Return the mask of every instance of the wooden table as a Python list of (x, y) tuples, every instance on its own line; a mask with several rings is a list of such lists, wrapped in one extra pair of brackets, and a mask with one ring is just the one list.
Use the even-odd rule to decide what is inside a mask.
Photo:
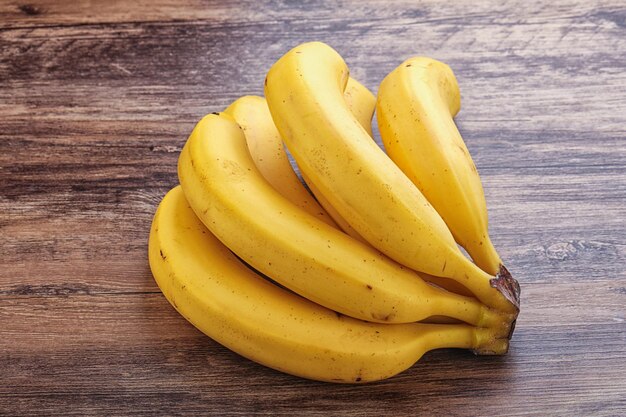
[[(626, 118), (626, 9), (621, 1), (398, 2), (283, 2), (258, 0), (249, 2), (148, 0), (129, 2), (1, 0), (0, 9), (0, 414), (102, 414), (327, 415), (518, 415), (609, 416), (626, 415)], [(177, 183), (177, 155), (196, 121), (208, 112), (220, 110), (241, 94), (262, 94), (263, 77), (272, 63), (291, 47), (305, 40), (324, 40), (346, 57), (354, 76), (375, 91), (383, 76), (410, 55), (429, 55), (451, 64), (460, 82), (464, 106), (456, 120), (483, 178), (489, 209), (492, 238), (523, 288), (523, 308), (509, 354), (504, 357), (475, 357), (466, 351), (432, 351), (408, 371), (384, 382), (361, 386), (332, 385), (294, 378), (245, 360), (202, 335), (172, 309), (154, 283), (147, 262), (147, 237), (154, 209), (166, 191)]]

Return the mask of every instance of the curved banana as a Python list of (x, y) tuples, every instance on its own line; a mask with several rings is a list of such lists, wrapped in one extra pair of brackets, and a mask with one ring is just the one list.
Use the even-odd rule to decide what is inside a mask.
[(284, 148), (282, 139), (274, 124), (265, 99), (258, 96), (243, 96), (232, 103), (224, 112), (232, 116), (243, 129), (250, 153), (256, 166), (267, 181), (280, 193), (291, 202), (303, 210), (332, 226), (337, 228), (337, 225), (324, 209), (317, 202), (306, 189), (293, 169)]
[(494, 277), (484, 272), (463, 255), (445, 223), (419, 190), (371, 138), (347, 108), (342, 94), (348, 78), (348, 68), (337, 52), (321, 42), (310, 42), (296, 47), (279, 59), (271, 68), (266, 78), (265, 95), (274, 121), (284, 141), (301, 169), (340, 214), (366, 240), (393, 259), (411, 268), (433, 275), (454, 279), (469, 289), (482, 302), (501, 311), (516, 315), (519, 310), (519, 285), (507, 272)]
[(151, 229), (149, 244), (149, 261), (155, 280), (167, 299), (178, 312), (200, 330), (219, 343), (249, 359), (278, 370), (305, 378), (333, 382), (368, 382), (390, 377), (410, 367), (427, 351), (439, 348), (457, 348), (474, 349), (488, 344), (488, 330), (464, 325), (439, 325), (417, 324), (387, 325), (364, 322), (335, 313), (278, 287), (251, 271), (208, 231), (189, 206), (180, 187), (176, 187), (167, 194), (157, 210)]
[(458, 83), (450, 67), (441, 62), (426, 57), (416, 57), (407, 60), (385, 77), (380, 86), (377, 105), (377, 119), (383, 143), (390, 157), (421, 191), (446, 222), (456, 241), (464, 247), (478, 266), (493, 276), (501, 271), (502, 262), (489, 237), (487, 211), (483, 189), (478, 173), (467, 148), (452, 118), (460, 110), (460, 95)]
[(323, 306), (356, 318), (377, 322), (404, 323), (418, 321), (434, 315), (445, 315), (478, 326), (491, 328), (495, 337), (507, 337), (510, 329), (508, 319), (473, 299), (448, 292), (427, 284), (414, 272), (397, 264), (367, 245), (361, 243), (294, 206), (267, 183), (255, 166), (249, 153), (243, 131), (228, 114), (208, 114), (197, 124), (181, 153), (178, 166), (179, 178), (186, 197), (194, 211), (211, 232), (236, 254), (257, 270), (297, 293)]
[[(373, 137), (372, 128), (371, 124), (376, 104), (376, 97), (363, 85), (353, 78), (349, 77), (343, 96), (346, 103), (349, 109), (361, 126)], [(364, 243), (368, 243), (341, 215), (324, 196), (317, 188), (313, 182), (309, 180), (306, 174), (301, 171), (301, 175), (309, 188), (319, 203), (339, 226), (342, 230), (354, 238)]]

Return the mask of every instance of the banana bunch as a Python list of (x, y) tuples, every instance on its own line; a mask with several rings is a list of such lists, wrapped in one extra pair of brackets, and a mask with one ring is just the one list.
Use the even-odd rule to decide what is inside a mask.
[[(174, 308), (205, 334), (243, 356), (280, 371), (315, 380), (352, 383), (386, 379), (412, 366), (426, 351), (439, 348), (464, 348), (482, 355), (506, 354), (519, 310), (519, 285), (504, 267), (488, 236), (486, 203), (478, 173), (452, 118), (461, 107), (458, 85), (450, 67), (429, 58), (411, 58), (385, 77), (377, 97), (350, 76), (346, 64), (337, 52), (323, 43), (312, 42), (295, 47), (274, 64), (265, 79), (265, 97), (243, 96), (221, 112), (207, 115), (195, 126), (180, 155), (178, 166), (179, 185), (168, 193), (158, 207), (150, 232), (149, 263), (157, 284)], [(372, 139), (371, 122), (375, 110), (386, 153)], [(308, 187), (303, 184), (290, 163), (283, 142), (295, 160)], [(463, 255), (458, 245), (466, 249), (472, 260)]]

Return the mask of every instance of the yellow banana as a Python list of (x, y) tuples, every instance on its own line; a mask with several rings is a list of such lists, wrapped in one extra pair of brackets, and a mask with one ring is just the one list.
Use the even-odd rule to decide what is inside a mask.
[(507, 272), (494, 277), (484, 272), (462, 254), (444, 221), (419, 190), (369, 136), (347, 107), (343, 95), (349, 72), (345, 63), (336, 51), (321, 42), (310, 42), (296, 47), (279, 59), (271, 68), (266, 78), (265, 94), (274, 122), (291, 153), (306, 176), (350, 225), (371, 244), (400, 263), (428, 274), (454, 279), (466, 287), (485, 304), (514, 315), (519, 311), (519, 285)]
[(182, 151), (179, 160), (179, 178), (186, 197), (194, 211), (211, 232), (236, 254), (257, 270), (297, 293), (328, 308), (356, 318), (377, 322), (404, 323), (418, 321), (434, 315), (444, 315), (478, 326), (491, 328), (494, 338), (505, 338), (509, 336), (510, 318), (490, 309), (474, 299), (447, 292), (425, 282), (414, 272), (397, 264), (368, 245), (363, 244), (296, 207), (277, 192), (263, 177), (254, 164), (249, 152), (243, 132), (231, 116), (222, 113), (207, 115), (197, 124)]
[(232, 103), (224, 112), (232, 116), (243, 129), (250, 153), (256, 166), (267, 181), (280, 193), (291, 202), (303, 210), (332, 226), (337, 228), (336, 224), (328, 214), (317, 202), (306, 189), (293, 169), (284, 148), (282, 139), (273, 122), (265, 98), (257, 96), (243, 96)]
[(456, 348), (475, 349), (492, 344), (500, 351), (504, 340), (493, 341), (488, 330), (464, 325), (403, 324), (399, 325), (374, 324), (346, 317), (324, 308), (278, 287), (253, 272), (243, 264), (205, 228), (189, 206), (180, 187), (176, 187), (167, 194), (158, 208), (152, 224), (149, 241), (149, 261), (155, 280), (167, 299), (178, 312), (201, 331), (219, 343), (249, 359), (286, 373), (317, 380), (349, 383), (374, 381), (390, 377), (410, 367), (427, 351), (439, 348)]
[(389, 156), (414, 183), (443, 218), (458, 243), (464, 247), (479, 267), (493, 275), (500, 272), (502, 262), (491, 241), (488, 232), (487, 209), (482, 186), (478, 173), (467, 148), (453, 120), (460, 107), (460, 95), (458, 83), (450, 67), (441, 62), (426, 57), (416, 57), (407, 60), (385, 77), (379, 89), (377, 108), (377, 118), (382, 140)]
[[(367, 131), (370, 136), (373, 136), (371, 124), (376, 104), (376, 97), (363, 85), (351, 77), (349, 77), (344, 93), (344, 99), (348, 107), (361, 126)], [(307, 185), (317, 200), (340, 228), (345, 232), (354, 238), (364, 243), (368, 243), (340, 214), (316, 187), (314, 183), (307, 179), (307, 175), (301, 171), (301, 174)]]

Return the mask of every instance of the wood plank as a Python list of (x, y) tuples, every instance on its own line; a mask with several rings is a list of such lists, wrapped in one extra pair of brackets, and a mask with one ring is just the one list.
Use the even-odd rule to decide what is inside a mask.
[[(490, 24), (499, 25), (521, 22), (531, 25), (548, 20), (575, 20), (587, 18), (593, 21), (606, 21), (619, 24), (623, 5), (617, 0), (604, 0), (591, 3), (582, 3), (575, 0), (568, 0), (553, 4), (540, 1), (524, 2), (525, 7), (519, 7), (520, 1), (505, 2), (485, 1), (460, 4), (450, 7), (436, 0), (427, 0), (417, 4), (409, 0), (400, 0), (391, 5), (383, 0), (370, 0), (351, 3), (349, 7), (331, 7), (323, 1), (312, 1), (298, 7), (280, 4), (267, 0), (244, 0), (235, 5), (222, 1), (207, 1), (187, 0), (184, 5), (168, 0), (138, 0), (132, 4), (119, 0), (104, 2), (92, 2), (88, 0), (78, 0), (70, 4), (54, 0), (31, 0), (22, 4), (8, 1), (0, 2), (0, 17), (4, 27), (56, 25), (69, 25), (130, 22), (169, 22), (213, 20), (237, 24), (248, 21), (286, 21), (302, 20), (305, 11), (307, 21), (329, 25), (362, 27), (366, 22), (373, 26), (384, 21), (391, 32), (408, 25), (422, 23), (437, 27), (441, 24), (460, 23), (484, 27)], [(349, 17), (365, 22), (353, 22)]]

